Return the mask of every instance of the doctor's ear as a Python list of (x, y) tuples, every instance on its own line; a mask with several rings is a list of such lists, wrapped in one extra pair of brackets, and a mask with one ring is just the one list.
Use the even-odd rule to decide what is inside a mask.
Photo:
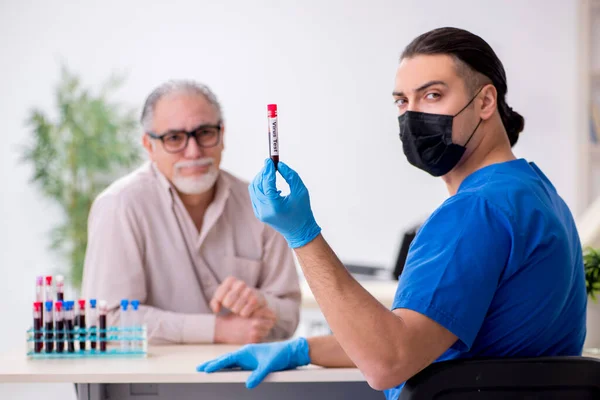
[(486, 84), (482, 89), (479, 96), (480, 100), (481, 107), (479, 111), (481, 119), (486, 120), (490, 118), (493, 115), (497, 108), (497, 90), (493, 84)]

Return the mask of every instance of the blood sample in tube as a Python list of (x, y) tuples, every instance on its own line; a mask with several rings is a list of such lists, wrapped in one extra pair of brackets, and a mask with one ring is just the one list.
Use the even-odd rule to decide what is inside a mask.
[(56, 287), (56, 291), (57, 301), (63, 301), (64, 303), (64, 277), (61, 275), (57, 275), (55, 278)]
[(79, 307), (78, 311), (78, 315), (76, 323), (77, 323), (79, 330), (79, 336), (80, 342), (79, 347), (80, 351), (86, 351), (86, 337), (85, 333), (86, 323), (86, 303), (85, 299), (80, 299), (78, 302)]
[(64, 349), (64, 325), (63, 306), (63, 302), (58, 300), (55, 304), (55, 319), (56, 341), (56, 349), (57, 353), (63, 353)]
[(102, 300), (98, 303), (99, 313), (99, 331), (100, 331), (99, 335), (100, 341), (99, 346), (101, 352), (106, 352), (107, 346), (106, 338), (107, 336), (106, 332), (107, 328), (107, 305), (106, 301)]
[(53, 323), (53, 301), (45, 301), (45, 311), (44, 316), (45, 320), (44, 323), (46, 335), (45, 336), (46, 340), (45, 345), (45, 353), (52, 353), (54, 348), (53, 337), (54, 328)]
[(36, 279), (36, 302), (40, 302), (41, 304), (40, 314), (41, 318), (42, 327), (40, 329), (43, 327), (43, 320), (44, 304), (43, 306), (44, 300), (44, 277), (39, 275)]
[(74, 317), (73, 311), (74, 305), (74, 301), (69, 301), (65, 303), (67, 304), (65, 319), (65, 323), (67, 331), (67, 338), (68, 352), (72, 354), (75, 350)]
[(33, 320), (34, 342), (34, 353), (40, 353), (43, 347), (42, 328), (43, 324), (42, 319), (42, 301), (35, 301), (33, 307)]

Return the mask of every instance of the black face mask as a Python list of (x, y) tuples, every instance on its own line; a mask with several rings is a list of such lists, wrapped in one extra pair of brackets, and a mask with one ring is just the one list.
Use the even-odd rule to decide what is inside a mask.
[(400, 137), (405, 155), (410, 164), (436, 177), (444, 175), (451, 171), (458, 163), (466, 150), (466, 146), (482, 121), (481, 119), (464, 145), (457, 145), (452, 142), (452, 131), (453, 119), (468, 107), (482, 89), (480, 89), (464, 108), (454, 115), (446, 115), (407, 111), (398, 117), (400, 129)]

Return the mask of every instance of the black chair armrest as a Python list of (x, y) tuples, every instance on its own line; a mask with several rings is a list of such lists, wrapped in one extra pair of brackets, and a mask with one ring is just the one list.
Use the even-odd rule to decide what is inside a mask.
[[(585, 393), (587, 398), (600, 398), (600, 359), (573, 356), (567, 357), (515, 358), (491, 359), (472, 359), (454, 360), (434, 363), (407, 381), (399, 400), (450, 399), (510, 399), (525, 399), (572, 398), (573, 393)], [(559, 396), (561, 392), (564, 397), (546, 397), (539, 397), (534, 394), (540, 391), (547, 393), (554, 392)], [(599, 397), (587, 397), (587, 393)]]

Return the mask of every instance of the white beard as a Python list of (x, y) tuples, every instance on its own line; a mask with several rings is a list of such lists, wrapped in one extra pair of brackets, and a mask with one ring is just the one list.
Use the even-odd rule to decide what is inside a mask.
[[(216, 167), (212, 158), (203, 158), (203, 159), (191, 161), (182, 161), (175, 164), (175, 170), (172, 182), (178, 191), (184, 194), (191, 195), (196, 195), (204, 193), (210, 190), (214, 185), (219, 175), (219, 171)], [(204, 166), (206, 165), (210, 165), (209, 170), (207, 173), (197, 176), (181, 176), (179, 172), (180, 168), (185, 167), (200, 166)]]

